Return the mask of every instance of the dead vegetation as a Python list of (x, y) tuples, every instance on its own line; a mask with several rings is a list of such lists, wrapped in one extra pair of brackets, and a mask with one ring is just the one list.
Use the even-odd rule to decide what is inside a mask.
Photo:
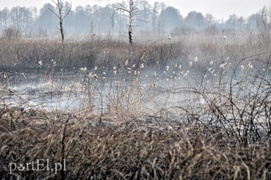
[(92, 68), (95, 66), (105, 69), (112, 69), (113, 66), (123, 65), (128, 58), (129, 62), (138, 65), (138, 59), (142, 58), (144, 53), (148, 59), (144, 59), (144, 63), (150, 64), (157, 63), (157, 61), (162, 62), (165, 64), (170, 60), (183, 56), (182, 43), (178, 42), (170, 44), (165, 43), (159, 44), (148, 44), (150, 45), (135, 44), (131, 46), (125, 42), (113, 40), (97, 40), (82, 42), (71, 41), (63, 44), (57, 41), (45, 40), (9, 40), (2, 38), (4, 39), (0, 39), (0, 61), (2, 65), (15, 67), (14, 65), (19, 68), (35, 68), (37, 63), (42, 60), (43, 64), (43, 67), (47, 67), (51, 62), (52, 60), (56, 62), (56, 67), (70, 69), (84, 67)]
[[(162, 117), (149, 116), (137, 117), (126, 117), (126, 119), (108, 120), (99, 123), (99, 118), (95, 116), (84, 117), (58, 112), (47, 112), (35, 110), (24, 111), (19, 109), (1, 109), (0, 135), (1, 149), (0, 157), (1, 163), (1, 179), (13, 179), (17, 178), (32, 179), (44, 178), (55, 179), (150, 179), (245, 179), (268, 179), (271, 175), (271, 164), (270, 143), (269, 139), (245, 146), (227, 135), (226, 129), (220, 127), (215, 128), (200, 124), (195, 125), (178, 122), (164, 122)], [(15, 171), (10, 174), (9, 163), (22, 163), (31, 162), (37, 159), (50, 159), (50, 162), (61, 162), (65, 159), (67, 166), (66, 170), (56, 174), (52, 172), (22, 171)]]
[[(190, 41), (186, 40), (160, 44), (134, 45), (130, 46), (125, 43), (112, 41), (76, 42), (65, 43), (60, 50), (60, 43), (48, 41), (24, 41), (0, 40), (7, 42), (5, 49), (0, 54), (2, 62), (9, 58), (13, 61), (6, 61), (6, 65), (23, 62), (30, 67), (40, 62), (45, 69), (52, 59), (61, 67), (66, 65), (81, 67), (74, 80), (78, 86), (78, 94), (82, 95), (85, 105), (77, 112), (46, 111), (41, 109), (17, 108), (6, 106), (1, 107), (0, 114), (0, 179), (39, 179), (43, 178), (52, 179), (269, 179), (271, 175), (270, 129), (271, 125), (270, 113), (271, 109), (270, 89), (271, 81), (270, 51), (256, 43), (249, 44), (231, 39), (220, 41), (219, 37), (210, 38), (208, 42), (198, 41), (198, 37), (191, 37)], [(14, 169), (11, 173), (9, 163), (24, 164), (35, 161), (37, 159), (47, 159), (56, 163), (67, 164), (67, 168), (56, 173), (52, 170), (44, 171), (27, 170), (21, 171)], [(160, 104), (154, 113), (149, 111), (144, 105), (143, 100), (153, 102), (157, 104), (162, 97), (169, 101), (169, 105)], [(104, 108), (96, 113), (93, 109), (97, 92), (101, 100), (107, 98)], [(143, 72), (152, 69), (151, 74), (144, 74), (146, 78), (152, 78), (151, 86), (144, 84), (138, 69)], [(5, 78), (6, 74), (2, 74), (2, 88), (9, 88), (11, 79)], [(1, 98), (14, 95), (21, 96), (9, 90), (1, 93)], [(173, 101), (183, 96), (187, 96), (184, 102), (175, 105)], [(104, 84), (107, 77), (110, 84), (109, 91), (103, 91)], [(105, 72), (99, 73), (95, 70), (97, 66)], [(127, 78), (128, 84), (123, 85), (122, 78)], [(177, 83), (187, 83), (187, 85), (180, 87)], [(118, 74), (121, 69), (128, 74)], [(69, 87), (74, 90), (76, 85)], [(115, 79), (109, 79), (113, 74)]]

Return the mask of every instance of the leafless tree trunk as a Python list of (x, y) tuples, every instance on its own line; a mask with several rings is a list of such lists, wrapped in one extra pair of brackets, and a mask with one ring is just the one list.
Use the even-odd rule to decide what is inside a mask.
[(136, 14), (136, 11), (135, 4), (134, 0), (129, 0), (129, 4), (128, 8), (120, 5), (121, 6), (115, 7), (114, 8), (116, 9), (113, 14), (112, 17), (113, 18), (116, 12), (119, 11), (123, 11), (128, 13), (129, 22), (128, 27), (128, 32), (129, 42), (132, 46), (133, 42), (133, 30), (134, 22)]
[(129, 38), (129, 42), (132, 46), (133, 42), (133, 36), (132, 38), (133, 29), (134, 13), (134, 4), (133, 0), (130, 0), (129, 3), (129, 27), (128, 32)]
[(258, 31), (259, 29), (261, 39), (264, 44), (268, 44), (270, 42), (271, 26), (271, 12), (268, 11), (267, 7), (265, 7), (261, 9), (259, 13), (260, 17), (260, 18), (257, 23)]
[(52, 1), (57, 7), (58, 13), (54, 12), (54, 10), (50, 9), (50, 10), (59, 20), (59, 28), (61, 35), (62, 45), (64, 42), (64, 35), (63, 22), (65, 18), (69, 13), (71, 9), (71, 5), (69, 9), (63, 17), (63, 15), (64, 11), (63, 13), (64, 9), (63, 8), (63, 4), (62, 0), (52, 0)]

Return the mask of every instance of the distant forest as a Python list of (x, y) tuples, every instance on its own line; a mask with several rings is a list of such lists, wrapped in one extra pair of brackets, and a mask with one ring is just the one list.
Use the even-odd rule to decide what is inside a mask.
[[(266, 7), (253, 14), (246, 19), (233, 14), (229, 16), (227, 20), (218, 20), (211, 14), (203, 14), (200, 12), (193, 11), (189, 12), (187, 16), (182, 16), (182, 12), (175, 8), (158, 2), (151, 4), (144, 0), (139, 0), (136, 5), (136, 18), (134, 24), (134, 31), (136, 34), (149, 35), (161, 35), (165, 34), (174, 36), (192, 33), (202, 33), (215, 34), (223, 31), (228, 32), (254, 32), (258, 30), (260, 26), (266, 26), (263, 21), (265, 15)], [(66, 34), (97, 34), (101, 33), (106, 34), (125, 34), (127, 31), (128, 18), (124, 11), (117, 11), (113, 19), (112, 16), (116, 7), (121, 5), (127, 7), (128, 5), (126, 1), (121, 2), (123, 3), (109, 4), (104, 7), (96, 5), (92, 6), (88, 5), (84, 7), (79, 5), (71, 10), (64, 20), (64, 30)], [(51, 10), (57, 12), (57, 8), (53, 4), (47, 3), (41, 9), (20, 7), (18, 6), (10, 9), (6, 8), (0, 11), (0, 32), (4, 35), (5, 31), (10, 28), (14, 29), (24, 37), (46, 37), (50, 35), (58, 33), (58, 18), (53, 14)], [(68, 11), (71, 4), (64, 2), (64, 11)]]

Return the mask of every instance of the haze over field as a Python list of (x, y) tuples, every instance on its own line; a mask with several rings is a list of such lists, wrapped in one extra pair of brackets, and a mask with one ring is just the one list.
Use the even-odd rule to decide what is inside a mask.
[(162, 3), (151, 0), (20, 0), (0, 0), (0, 179), (152, 179), (270, 179), (271, 173), (271, 0), (166, 0)]
[[(225, 19), (229, 17), (233, 13), (239, 16), (247, 17), (253, 13), (257, 12), (257, 11), (264, 6), (270, 6), (270, 0), (237, 0), (239, 1), (233, 0), (207, 0), (203, 1), (199, 0), (186, 0), (182, 1), (172, 0), (166, 0), (162, 1), (160, 0), (157, 2), (164, 2), (167, 6), (172, 6), (180, 10), (181, 14), (185, 16), (191, 11), (193, 10), (201, 12), (204, 14), (209, 13), (213, 14), (217, 19)], [(22, 6), (31, 7), (35, 6), (40, 9), (45, 3), (51, 3), (51, 0), (19, 0), (21, 1), (15, 0), (0, 0), (0, 9), (4, 9), (6, 7), (11, 8), (15, 6)], [(120, 3), (123, 1), (117, 0), (69, 0), (73, 5), (73, 9), (77, 6), (95, 5), (95, 4), (103, 6), (113, 3)], [(155, 0), (148, 0), (149, 4), (154, 4)]]

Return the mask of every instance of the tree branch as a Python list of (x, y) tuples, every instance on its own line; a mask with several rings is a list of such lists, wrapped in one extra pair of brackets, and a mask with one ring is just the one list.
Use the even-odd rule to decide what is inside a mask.
[(72, 7), (71, 5), (67, 13), (64, 15), (63, 19), (63, 21), (70, 12)]
[(53, 14), (59, 18), (60, 18), (60, 16), (54, 12), (51, 8), (48, 8)]

